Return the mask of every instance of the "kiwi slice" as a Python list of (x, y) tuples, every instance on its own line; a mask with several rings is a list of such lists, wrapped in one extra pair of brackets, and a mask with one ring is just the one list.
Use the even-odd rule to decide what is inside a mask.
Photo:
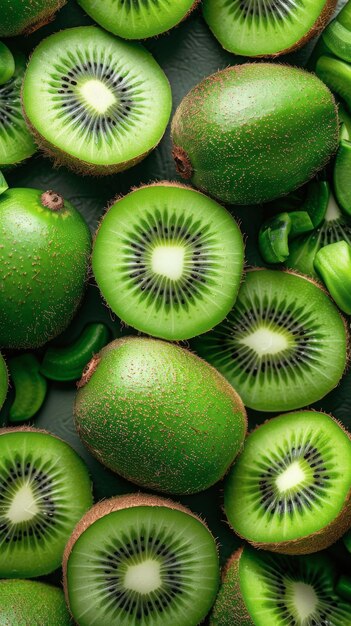
[(314, 36), (321, 32), (328, 22), (336, 7), (336, 0), (204, 0), (203, 7), (203, 14), (214, 35), (225, 49), (236, 54), (252, 57), (259, 56), (276, 56), (290, 52), (301, 47)]
[(49, 433), (31, 428), (22, 428), (4, 429), (0, 430), (0, 578), (31, 578), (50, 573), (60, 566), (65, 545), (77, 522), (92, 504), (91, 484), (87, 468), (82, 460), (68, 444)]
[(324, 554), (289, 557), (256, 551), (246, 545), (232, 555), (225, 566), (222, 584), (211, 617), (210, 626), (274, 626), (351, 626), (351, 604), (344, 601), (335, 588), (338, 577), (336, 567), (329, 557)]
[(21, 108), (21, 90), (26, 63), (26, 60), (23, 54), (18, 51), (14, 53), (15, 65), (15, 70), (13, 76), (8, 82), (0, 85), (0, 168), (9, 167), (20, 163), (32, 156), (36, 151), (36, 147), (33, 139), (26, 125)]
[(109, 174), (127, 169), (143, 159), (159, 142), (165, 131), (171, 113), (171, 90), (165, 74), (150, 54), (140, 44), (124, 42), (97, 27), (89, 26), (69, 29), (53, 34), (41, 42), (32, 55), (24, 79), (22, 97), (25, 114), (30, 127), (39, 145), (58, 162), (86, 174)]
[(7, 83), (13, 76), (15, 72), (15, 60), (13, 55), (8, 46), (1, 42), (0, 43), (0, 85)]
[(57, 587), (41, 582), (26, 580), (9, 579), (11, 580), (0, 580), (0, 626), (73, 626), (66, 604), (63, 591)]
[(101, 26), (114, 34), (127, 39), (144, 39), (158, 35), (169, 30), (185, 19), (190, 12), (198, 4), (199, 0), (154, 0), (104, 0), (104, 2), (96, 2), (96, 0), (78, 0), (78, 2), (90, 17)]
[(109, 468), (135, 483), (156, 490), (171, 493), (193, 493), (206, 489), (221, 479), (226, 473), (242, 446), (246, 432), (246, 413), (240, 397), (222, 376), (213, 368), (190, 352), (173, 344), (148, 338), (127, 337), (112, 342), (92, 359), (81, 379), (75, 405), (75, 417), (78, 434), (94, 456)]
[(162, 498), (140, 494), (132, 494), (107, 500), (98, 504), (90, 510), (77, 526), (66, 548), (63, 563), (65, 590), (70, 609), (79, 626), (92, 626), (97, 624), (127, 626), (197, 626), (209, 611), (215, 599), (219, 582), (219, 568), (216, 544), (204, 522), (183, 506)]
[(323, 247), (317, 254), (314, 261), (314, 265), (316, 270), (325, 284), (330, 294), (337, 305), (344, 313), (351, 315), (351, 246), (344, 241), (340, 241)]
[(189, 188), (167, 183), (139, 188), (113, 204), (100, 225), (95, 241), (92, 260), (94, 274), (103, 295), (110, 307), (124, 322), (146, 333), (169, 340), (183, 340), (207, 331), (224, 319), (235, 302), (243, 270), (244, 250), (242, 235), (233, 217), (221, 206), (206, 196)]
[(342, 213), (339, 206), (336, 201), (334, 196), (330, 193), (327, 210), (324, 219), (318, 228), (313, 232), (298, 238), (290, 243), (289, 250), (289, 255), (285, 263), (286, 267), (303, 273), (312, 277), (318, 277), (314, 267), (314, 260), (319, 250), (324, 246), (341, 241), (345, 241), (351, 245), (351, 217)]
[(28, 1), (18, 0), (1, 0), (0, 7), (0, 37), (9, 37), (18, 35), (22, 33), (28, 34), (43, 26), (53, 19), (55, 13), (65, 4), (67, 0), (32, 0)]
[(230, 524), (236, 532), (256, 547), (287, 554), (313, 553), (328, 547), (343, 535), (351, 525), (351, 442), (349, 433), (330, 415), (314, 411), (301, 411), (278, 416), (266, 422), (250, 434), (241, 453), (226, 480), (224, 494), (224, 508)]
[(321, 399), (338, 384), (346, 367), (347, 357), (347, 332), (343, 318), (320, 286), (311, 279), (297, 275), (292, 272), (254, 269), (248, 272), (235, 306), (225, 321), (210, 332), (194, 341), (195, 350), (222, 373), (235, 388), (243, 399), (245, 406), (261, 411), (279, 411), (300, 408)]

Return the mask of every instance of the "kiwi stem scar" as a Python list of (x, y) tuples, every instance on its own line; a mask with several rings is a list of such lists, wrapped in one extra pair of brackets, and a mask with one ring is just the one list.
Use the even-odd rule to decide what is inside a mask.
[(48, 208), (53, 211), (61, 210), (64, 206), (64, 200), (62, 196), (55, 192), (51, 190), (42, 193), (41, 199), (42, 205)]
[(190, 160), (185, 150), (181, 147), (175, 146), (172, 152), (175, 161), (177, 172), (185, 179), (191, 179), (193, 175), (193, 168), (191, 164)]

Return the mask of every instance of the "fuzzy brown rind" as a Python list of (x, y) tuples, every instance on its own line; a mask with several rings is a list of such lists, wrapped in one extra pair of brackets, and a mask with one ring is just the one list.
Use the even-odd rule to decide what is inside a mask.
[(239, 548), (227, 561), (222, 571), (222, 583), (216, 600), (210, 618), (210, 626), (255, 626), (250, 616), (242, 595), (240, 587), (239, 571), (240, 559), (244, 548)]
[[(29, 20), (26, 26), (22, 28), (18, 28), (15, 23), (14, 28), (6, 28), (2, 25), (0, 28), (0, 37), (11, 37), (23, 34), (28, 35), (49, 23), (54, 19), (57, 12), (66, 4), (67, 0), (57, 0), (49, 7), (45, 6), (46, 2), (45, 1), (42, 3), (45, 7)], [(33, 11), (33, 0), (22, 0), (24, 6), (26, 3), (30, 12)], [(18, 15), (14, 14), (12, 8), (12, 14), (14, 18), (14, 23), (18, 19)], [(22, 23), (25, 21), (23, 16), (19, 16)], [(38, 5), (36, 4), (34, 8)]]

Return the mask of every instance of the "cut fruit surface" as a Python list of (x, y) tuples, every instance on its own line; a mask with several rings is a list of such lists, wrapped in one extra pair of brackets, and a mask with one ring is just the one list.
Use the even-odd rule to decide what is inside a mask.
[(141, 45), (124, 42), (94, 26), (69, 29), (55, 34), (42, 41), (33, 53), (25, 76), (23, 88), (23, 105), (28, 122), (40, 144), (59, 161), (84, 173), (106, 174), (123, 170), (137, 163), (160, 141), (169, 119), (171, 108), (171, 93), (168, 81), (163, 71), (150, 54)]
[(245, 281), (239, 292), (236, 304), (225, 320), (210, 332), (194, 341), (195, 350), (222, 373), (240, 394), (246, 406), (262, 411), (273, 411), (288, 410), (305, 406), (320, 399), (337, 385), (345, 369), (347, 357), (347, 336), (343, 320), (338, 311), (321, 288), (308, 279), (291, 273), (269, 270), (252, 270), (247, 273)]
[(95, 241), (93, 253), (93, 272), (104, 297), (112, 309), (123, 321), (139, 330), (155, 336), (171, 340), (183, 340), (205, 332), (223, 320), (233, 305), (239, 288), (243, 268), (244, 250), (242, 235), (234, 219), (224, 208), (209, 198), (189, 188), (168, 184), (160, 184), (138, 189), (112, 205), (100, 226)]
[(335, 0), (204, 0), (203, 7), (204, 17), (215, 36), (225, 49), (236, 54), (247, 56), (277, 56), (302, 46), (314, 35), (321, 31), (331, 16), (336, 5)]
[(347, 529), (351, 522), (350, 496), (351, 492), (351, 442), (349, 436), (332, 417), (321, 412), (302, 411), (276, 417), (257, 428), (246, 440), (245, 447), (228, 475), (225, 486), (225, 510), (230, 523), (235, 531), (255, 546), (274, 551), (289, 554), (316, 552), (334, 543)]

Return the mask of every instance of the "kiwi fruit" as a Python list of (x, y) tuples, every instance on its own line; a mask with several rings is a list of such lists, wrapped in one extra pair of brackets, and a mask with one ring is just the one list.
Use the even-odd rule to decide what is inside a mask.
[(24, 119), (21, 107), (21, 90), (26, 63), (25, 56), (17, 50), (14, 54), (15, 66), (13, 76), (4, 84), (0, 84), (0, 168), (8, 168), (21, 163), (33, 155), (36, 151), (36, 146)]
[(320, 249), (327, 245), (338, 242), (343, 241), (351, 245), (351, 216), (341, 212), (341, 210), (333, 194), (334, 193), (330, 193), (327, 210), (324, 219), (318, 228), (312, 232), (298, 238), (290, 243), (289, 248), (289, 255), (285, 263), (286, 267), (312, 277), (318, 277), (314, 264), (315, 257)]
[(8, 348), (34, 348), (42, 345), (62, 332), (69, 324), (84, 294), (91, 246), (91, 236), (87, 225), (78, 211), (58, 194), (52, 191), (43, 192), (33, 189), (16, 188), (6, 191), (0, 198), (0, 346)]
[(189, 188), (165, 182), (140, 188), (112, 204), (100, 225), (94, 244), (92, 262), (95, 278), (106, 301), (111, 308), (124, 322), (145, 333), (170, 340), (184, 340), (207, 331), (224, 319), (234, 304), (238, 291), (243, 270), (244, 250), (242, 235), (233, 217), (219, 204), (200, 193)]
[(337, 111), (334, 98), (328, 88), (315, 76), (301, 69), (272, 63), (249, 63), (228, 68), (206, 78), (187, 94), (178, 107), (172, 122), (173, 154), (178, 173), (212, 196), (227, 203), (248, 205), (267, 202), (292, 191), (310, 180), (328, 161), (337, 148), (339, 135)]
[(0, 410), (6, 398), (6, 397), (8, 389), (8, 373), (5, 361), (2, 355), (0, 353)]
[(317, 254), (314, 261), (315, 268), (336, 304), (346, 315), (351, 315), (351, 246), (344, 241), (341, 241), (324, 247)]
[(140, 44), (123, 41), (97, 27), (89, 26), (69, 29), (53, 34), (39, 44), (32, 54), (23, 82), (22, 99), (25, 116), (37, 142), (56, 162), (72, 168), (82, 174), (103, 175), (122, 171), (141, 161), (160, 141), (168, 123), (171, 111), (171, 92), (169, 83), (163, 71), (151, 55)]
[(291, 52), (303, 46), (314, 36), (320, 33), (326, 26), (336, 7), (337, 0), (287, 0), (204, 0), (203, 7), (203, 15), (214, 35), (225, 49), (235, 54), (252, 57), (263, 56), (277, 56)]
[(13, 76), (15, 72), (15, 60), (13, 55), (7, 45), (0, 41), (0, 85), (7, 83)]
[(256, 547), (287, 554), (308, 554), (327, 548), (340, 538), (351, 526), (351, 442), (349, 433), (331, 416), (320, 412), (303, 410), (278, 416), (269, 420), (252, 432), (246, 440), (244, 449), (227, 477), (224, 492), (224, 507), (229, 522), (235, 532)]
[(65, 4), (67, 0), (1, 0), (0, 7), (0, 37), (10, 37), (22, 34), (28, 34), (43, 26), (52, 20), (56, 12)]
[(179, 0), (175, 2), (171, 0), (107, 0), (103, 2), (96, 2), (96, 0), (77, 0), (79, 4), (93, 20), (108, 31), (125, 39), (144, 39), (158, 35), (169, 30), (186, 18), (199, 2), (199, 0)]
[(0, 626), (73, 626), (66, 604), (64, 594), (62, 590), (49, 584), (37, 581), (9, 579), (11, 580), (0, 580), (0, 596), (1, 600), (0, 613)]
[(321, 399), (339, 383), (346, 367), (348, 337), (345, 322), (332, 302), (319, 284), (308, 278), (291, 272), (262, 269), (255, 269), (247, 272), (245, 281), (240, 290), (236, 304), (225, 321), (210, 332), (194, 340), (193, 345), (197, 353), (219, 370), (237, 390), (246, 406), (261, 411), (284, 411), (303, 407)]
[(64, 549), (69, 537), (80, 518), (92, 505), (91, 483), (87, 468), (82, 460), (68, 444), (47, 432), (28, 427), (10, 428), (0, 430), (0, 578), (31, 578), (41, 576), (54, 571), (60, 566)]
[(78, 434), (93, 455), (103, 464), (134, 483), (159, 491), (171, 493), (194, 493), (206, 489), (222, 478), (240, 450), (246, 433), (246, 414), (241, 399), (225, 379), (216, 370), (187, 350), (172, 344), (149, 338), (128, 337), (113, 341), (92, 359), (81, 379), (75, 405), (75, 420)]
[(210, 626), (283, 626), (351, 626), (351, 604), (344, 601), (336, 591), (338, 573), (334, 563), (326, 554), (287, 557), (254, 550), (248, 545), (233, 554), (227, 562), (223, 572), (223, 581), (211, 615)]
[(182, 505), (160, 497), (141, 494), (130, 494), (101, 502), (91, 509), (78, 524), (66, 548), (63, 561), (64, 585), (68, 604), (78, 626), (92, 626), (97, 624), (126, 626), (197, 626), (210, 610), (217, 592), (219, 581), (219, 567), (216, 543), (203, 521)]

